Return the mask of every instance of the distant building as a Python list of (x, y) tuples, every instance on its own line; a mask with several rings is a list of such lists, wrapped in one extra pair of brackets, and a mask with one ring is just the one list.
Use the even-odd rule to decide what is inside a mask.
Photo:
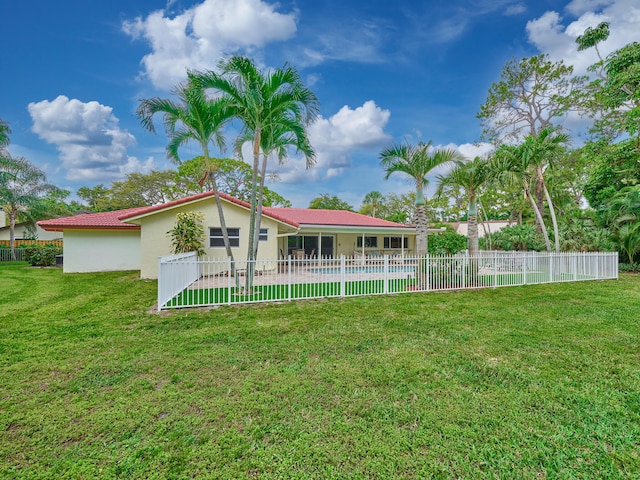
[[(513, 222), (508, 221), (504, 220), (491, 220), (483, 222), (478, 222), (478, 237), (482, 239), (485, 235), (485, 233), (495, 233), (505, 227), (513, 225)], [(449, 223), (456, 232), (461, 235), (468, 236), (468, 222), (453, 222)]]

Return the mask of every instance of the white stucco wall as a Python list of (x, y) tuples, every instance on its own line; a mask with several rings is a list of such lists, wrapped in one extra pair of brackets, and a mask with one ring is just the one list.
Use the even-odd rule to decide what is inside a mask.
[[(483, 225), (479, 223), (478, 226), (478, 238), (484, 238), (485, 234), (485, 230), (490, 233), (495, 233), (501, 230), (501, 229), (510, 225), (510, 222), (506, 221), (492, 221), (488, 222), (484, 222), (484, 228)], [(457, 227), (456, 233), (461, 235), (468, 236), (468, 225), (465, 221)]]
[[(63, 232), (50, 232), (46, 231), (37, 225), (36, 227), (37, 240), (41, 240), (45, 241), (50, 240), (57, 240), (63, 238)], [(20, 239), (24, 238), (25, 232), (26, 234), (24, 225), (17, 225), (15, 229), (15, 238)], [(5, 228), (0, 228), (0, 240), (10, 240), (10, 231), (8, 227), (3, 227)]]
[(127, 230), (66, 230), (64, 232), (64, 244), (63, 248), (64, 258), (63, 269), (64, 273), (111, 271), (138, 270), (141, 268), (140, 245), (140, 232)]

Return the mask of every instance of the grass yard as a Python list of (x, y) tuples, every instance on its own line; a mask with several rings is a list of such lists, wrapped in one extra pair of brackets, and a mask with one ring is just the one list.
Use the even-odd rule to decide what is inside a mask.
[(60, 270), (0, 265), (0, 387), (0, 478), (311, 478), (531, 478), (640, 478), (640, 276), (622, 275), (619, 281), (583, 282), (455, 292), (364, 297), (204, 310), (180, 310), (162, 314), (148, 313), (155, 301), (156, 283), (138, 280), (136, 273), (62, 274)]

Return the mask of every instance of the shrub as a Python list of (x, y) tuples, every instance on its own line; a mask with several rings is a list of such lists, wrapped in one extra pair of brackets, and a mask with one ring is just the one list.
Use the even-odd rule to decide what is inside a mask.
[(203, 225), (204, 217), (203, 213), (189, 212), (181, 212), (176, 215), (176, 222), (174, 226), (167, 234), (170, 237), (174, 253), (184, 253), (196, 251), (199, 257), (204, 254), (204, 229)]
[(42, 267), (47, 266), (54, 266), (56, 263), (56, 256), (62, 254), (62, 248), (53, 244), (48, 244), (46, 245), (33, 245), (24, 248), (24, 260), (31, 264), (33, 266), (38, 266)]
[(515, 225), (504, 228), (497, 232), (492, 234), (492, 238), (493, 248), (500, 250), (533, 251), (545, 251), (545, 246), (543, 236), (537, 232), (536, 226), (531, 224), (525, 224), (523, 225)]
[(620, 263), (619, 266), (619, 272), (624, 273), (640, 273), (640, 263), (628, 264), (630, 263)]
[(453, 255), (467, 248), (467, 237), (458, 234), (451, 230), (435, 235), (429, 236), (428, 250), (430, 254), (443, 255)]

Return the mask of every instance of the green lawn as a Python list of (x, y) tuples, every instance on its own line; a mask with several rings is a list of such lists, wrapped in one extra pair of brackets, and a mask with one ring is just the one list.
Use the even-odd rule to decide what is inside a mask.
[(622, 275), (620, 280), (554, 284), (473, 291), (365, 297), (200, 310), (180, 310), (162, 314), (148, 313), (155, 300), (155, 282), (139, 281), (135, 273), (63, 274), (59, 270), (0, 265), (0, 478), (341, 478), (640, 478), (640, 276)]

